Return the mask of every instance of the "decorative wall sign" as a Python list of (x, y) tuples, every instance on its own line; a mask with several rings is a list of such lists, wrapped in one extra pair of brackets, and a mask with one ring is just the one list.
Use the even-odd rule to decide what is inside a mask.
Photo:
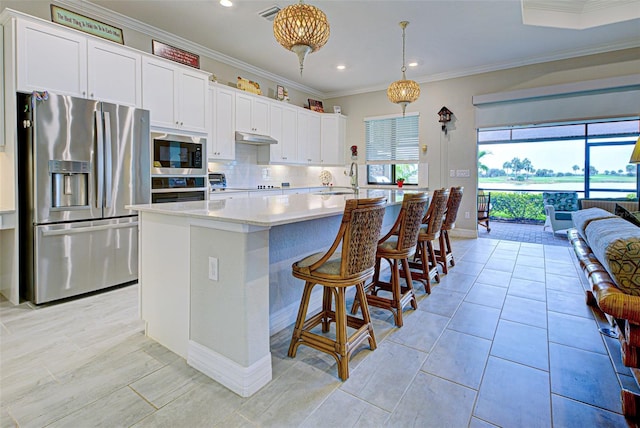
[(123, 34), (122, 30), (118, 28), (79, 14), (62, 8), (58, 6), (51, 4), (51, 18), (52, 22), (60, 24), (83, 32), (109, 40), (117, 43), (124, 44)]
[(186, 51), (163, 43), (156, 40), (152, 40), (152, 53), (157, 56), (161, 57), (186, 65), (199, 69), (200, 67), (200, 62), (199, 55), (194, 54)]

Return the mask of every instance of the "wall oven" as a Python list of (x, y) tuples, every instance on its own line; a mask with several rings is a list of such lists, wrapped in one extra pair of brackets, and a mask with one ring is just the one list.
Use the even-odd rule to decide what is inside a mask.
[(151, 156), (152, 162), (151, 175), (200, 175), (204, 176), (207, 174), (206, 155), (206, 140), (204, 137), (180, 135), (161, 133), (151, 133)]
[(207, 199), (208, 189), (205, 176), (154, 176), (152, 178), (151, 203), (158, 203), (198, 201)]

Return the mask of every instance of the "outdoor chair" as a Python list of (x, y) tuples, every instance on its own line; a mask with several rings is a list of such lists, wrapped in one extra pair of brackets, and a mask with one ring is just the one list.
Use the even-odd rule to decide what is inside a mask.
[(490, 224), (490, 210), (491, 206), (490, 199), (491, 195), (490, 192), (486, 193), (479, 191), (477, 199), (477, 219), (478, 225), (485, 227), (487, 229), (487, 233), (491, 231)]
[(560, 231), (564, 231), (573, 227), (571, 212), (579, 210), (577, 192), (543, 192), (543, 202), (546, 218), (543, 230), (550, 226), (554, 234)]

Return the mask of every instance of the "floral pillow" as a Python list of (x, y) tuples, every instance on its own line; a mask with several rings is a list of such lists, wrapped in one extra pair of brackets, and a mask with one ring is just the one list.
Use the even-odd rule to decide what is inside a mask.
[(543, 192), (543, 205), (552, 205), (556, 211), (576, 211), (579, 209), (577, 192)]

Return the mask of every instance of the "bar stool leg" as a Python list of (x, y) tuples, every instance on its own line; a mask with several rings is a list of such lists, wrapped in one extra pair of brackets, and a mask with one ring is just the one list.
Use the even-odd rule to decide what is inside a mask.
[(392, 313), (393, 313), (396, 326), (401, 327), (403, 326), (401, 295), (400, 275), (399, 271), (398, 260), (394, 259), (391, 266), (391, 280), (392, 302)]
[(307, 311), (310, 299), (311, 292), (315, 284), (311, 282), (307, 281), (305, 284), (297, 318), (288, 352), (288, 356), (293, 358), (296, 356), (297, 348), (300, 343), (301, 334), (302, 334)]
[[(338, 355), (338, 372), (339, 376), (343, 381), (349, 378), (349, 366), (348, 368), (349, 357), (347, 351), (347, 317), (346, 310), (345, 287), (334, 288), (336, 304), (335, 316), (336, 322), (336, 337), (335, 350)], [(363, 309), (366, 305), (362, 305)]]
[[(367, 325), (369, 335), (368, 339), (370, 348), (371, 350), (375, 350), (377, 348), (377, 344), (375, 338), (373, 327), (371, 322), (370, 313), (368, 305), (362, 305), (362, 316), (364, 321)], [(357, 283), (356, 286), (356, 298), (362, 302), (366, 302), (366, 296), (364, 288), (364, 283)]]
[(328, 287), (324, 287), (323, 294), (323, 301), (322, 328), (322, 332), (327, 333), (330, 328), (331, 319), (330, 315), (332, 310), (332, 290)]
[(434, 278), (436, 282), (440, 282), (440, 277), (437, 269), (438, 265), (435, 252), (432, 241), (427, 241), (426, 243), (427, 247), (429, 262), (426, 266), (427, 266), (427, 274), (430, 278), (430, 273), (431, 269), (435, 269), (435, 274)]
[(413, 286), (413, 281), (411, 272), (409, 267), (409, 263), (408, 259), (402, 259), (403, 269), (405, 273), (405, 278), (407, 285), (408, 293), (410, 293), (410, 302), (413, 309), (417, 310), (418, 307)]

